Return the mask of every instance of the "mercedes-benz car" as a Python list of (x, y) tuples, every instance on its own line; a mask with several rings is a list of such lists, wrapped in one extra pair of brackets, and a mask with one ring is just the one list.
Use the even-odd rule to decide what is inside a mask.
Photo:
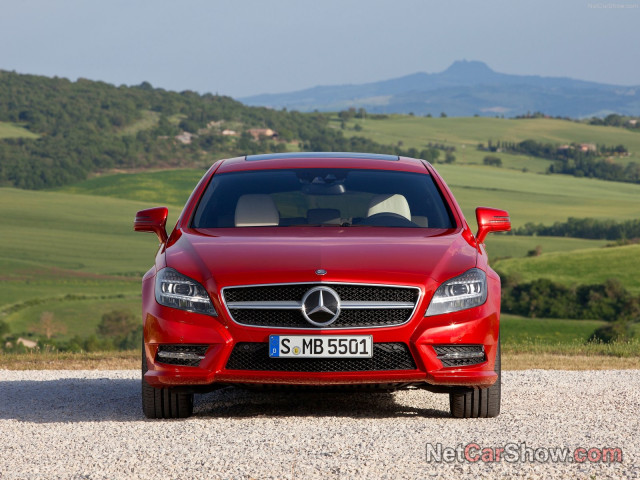
[(231, 158), (214, 163), (195, 188), (170, 234), (166, 231), (167, 207), (158, 207), (137, 212), (134, 230), (155, 233), (161, 242), (154, 264), (142, 279), (142, 307), (144, 330), (142, 361), (142, 408), (148, 418), (180, 418), (192, 415), (194, 394), (232, 385), (249, 387), (260, 385), (381, 389), (416, 387), (450, 395), (450, 413), (456, 417), (494, 417), (500, 413), (500, 278), (489, 266), (484, 241), (489, 232), (510, 230), (510, 219), (504, 210), (481, 207), (476, 209), (478, 228), (474, 235), (447, 185), (431, 164), (423, 160), (387, 155), (343, 153), (286, 153)]

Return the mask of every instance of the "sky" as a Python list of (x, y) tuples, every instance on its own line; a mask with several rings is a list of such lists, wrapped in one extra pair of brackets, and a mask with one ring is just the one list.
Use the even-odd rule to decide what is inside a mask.
[(23, 0), (3, 3), (0, 12), (0, 69), (76, 79), (80, 77), (133, 86), (147, 80), (154, 86), (177, 91), (189, 90), (217, 93), (237, 98), (256, 94), (287, 92), (322, 85), (357, 84), (387, 79), (417, 72), (435, 73), (444, 70), (457, 59), (480, 60), (501, 73), (567, 77), (621, 85), (640, 85), (640, 0), (601, 2), (593, 0), (232, 0), (105, 0)]

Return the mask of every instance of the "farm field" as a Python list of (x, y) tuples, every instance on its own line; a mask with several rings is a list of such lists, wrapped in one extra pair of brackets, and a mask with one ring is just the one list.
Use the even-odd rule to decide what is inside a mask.
[[(64, 193), (38, 192), (2, 188), (0, 192), (0, 202), (3, 220), (12, 227), (3, 230), (3, 249), (0, 255), (0, 265), (3, 287), (0, 291), (0, 318), (8, 323), (12, 331), (25, 332), (40, 319), (43, 311), (53, 312), (56, 319), (68, 325), (66, 336), (92, 333), (105, 311), (124, 309), (135, 313), (139, 312), (140, 278), (152, 263), (158, 240), (152, 235), (134, 234), (132, 224), (135, 212), (149, 204), (106, 197), (73, 195)], [(178, 207), (172, 209), (175, 221), (178, 211)]]
[[(457, 163), (481, 163), (487, 153), (476, 149), (479, 143), (487, 144), (488, 140), (497, 141), (519, 142), (529, 139), (552, 144), (571, 143), (590, 143), (612, 145), (624, 144), (629, 150), (632, 156), (618, 159), (623, 165), (633, 160), (638, 161), (640, 156), (640, 133), (616, 127), (595, 126), (569, 121), (543, 118), (531, 119), (512, 119), (472, 117), (430, 118), (404, 115), (390, 115), (388, 119), (372, 120), (353, 119), (346, 123), (347, 129), (343, 131), (346, 136), (362, 136), (384, 144), (397, 144), (400, 140), (405, 148), (424, 149), (429, 142), (456, 146)], [(498, 155), (508, 168), (527, 168), (531, 171), (544, 171), (549, 164), (547, 160), (530, 157), (499, 153)], [(339, 129), (340, 122), (335, 116), (332, 123)], [(361, 131), (352, 130), (356, 123), (362, 127)], [(440, 111), (432, 114), (439, 115)]]
[(168, 204), (182, 207), (188, 198), (191, 192), (206, 170), (192, 169), (150, 171), (139, 173), (122, 173), (95, 177), (85, 181), (58, 189), (61, 192), (86, 195), (96, 195), (147, 202), (154, 205), (163, 205)]
[(576, 341), (586, 342), (595, 329), (606, 324), (606, 322), (597, 320), (540, 319), (536, 318), (527, 318), (506, 314), (501, 314), (501, 335), (503, 344), (509, 347), (531, 343), (536, 343), (540, 345), (570, 344)]
[(610, 278), (616, 278), (621, 281), (624, 286), (634, 294), (640, 294), (640, 277), (638, 273), (640, 269), (640, 244), (612, 248), (590, 249), (568, 252), (554, 252), (536, 257), (504, 259), (494, 263), (493, 267), (505, 273), (517, 273), (525, 282), (540, 278), (546, 278), (555, 282), (570, 285), (578, 283), (585, 284), (591, 284), (602, 283)]

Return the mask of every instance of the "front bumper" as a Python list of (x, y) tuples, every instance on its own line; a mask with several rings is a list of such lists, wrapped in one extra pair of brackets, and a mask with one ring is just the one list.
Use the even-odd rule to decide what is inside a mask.
[[(144, 338), (148, 369), (144, 377), (151, 386), (213, 387), (218, 384), (339, 385), (413, 383), (441, 386), (467, 386), (488, 387), (497, 380), (494, 364), (499, 332), (499, 295), (491, 295), (484, 305), (464, 311), (431, 317), (423, 317), (427, 304), (419, 304), (412, 319), (406, 324), (400, 326), (368, 329), (314, 330), (269, 329), (241, 326), (231, 320), (222, 306), (216, 305), (219, 316), (215, 317), (182, 311), (156, 304), (151, 281), (143, 283)], [(408, 370), (330, 371), (313, 372), (244, 370), (226, 368), (230, 355), (238, 342), (267, 343), (270, 334), (341, 335), (372, 334), (374, 343), (401, 343), (407, 345), (417, 368)], [(433, 348), (437, 345), (483, 345), (487, 359), (480, 363), (462, 367), (444, 367)], [(164, 344), (206, 345), (207, 349), (198, 367), (170, 365), (156, 361), (158, 346)]]

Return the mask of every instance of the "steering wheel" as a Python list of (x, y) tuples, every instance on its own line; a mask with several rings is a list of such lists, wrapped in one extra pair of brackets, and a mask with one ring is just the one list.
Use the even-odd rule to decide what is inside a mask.
[(359, 225), (381, 226), (394, 227), (418, 227), (418, 225), (401, 215), (390, 212), (380, 212), (365, 218), (358, 222)]

